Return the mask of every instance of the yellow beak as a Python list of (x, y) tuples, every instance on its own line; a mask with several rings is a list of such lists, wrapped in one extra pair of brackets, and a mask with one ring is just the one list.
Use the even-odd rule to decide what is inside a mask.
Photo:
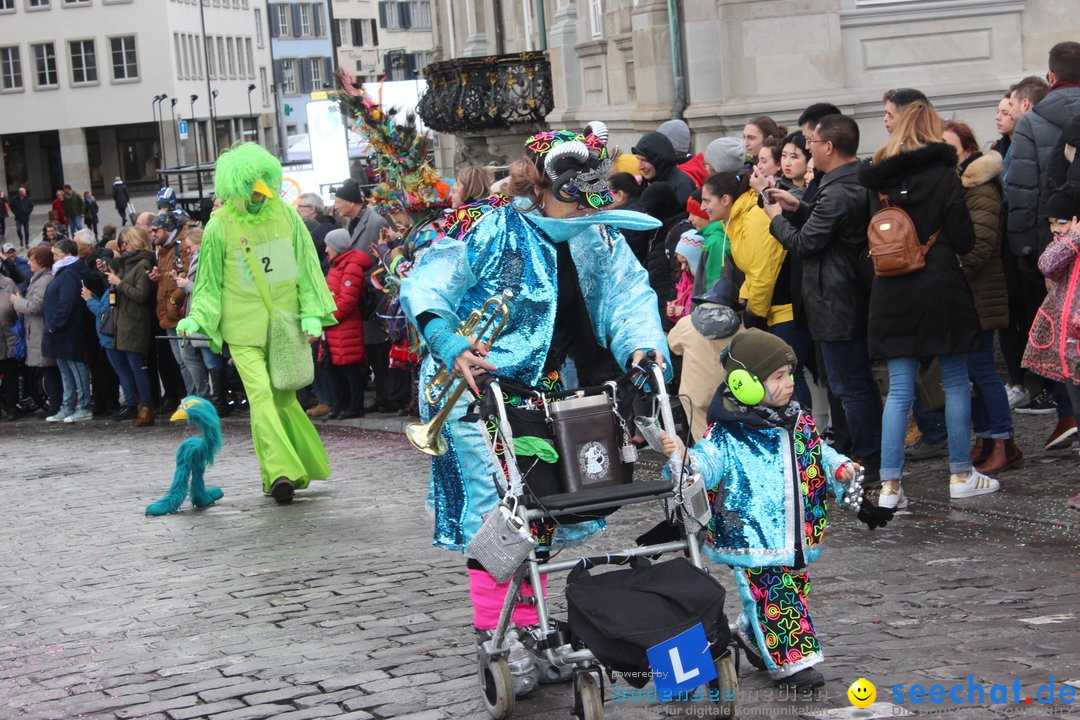
[(170, 422), (185, 421), (188, 419), (188, 416), (185, 409), (179, 407), (173, 414), (170, 418)]
[(253, 192), (261, 194), (268, 198), (268, 199), (274, 197), (274, 192), (268, 187), (264, 181), (260, 179), (255, 182), (252, 189)]

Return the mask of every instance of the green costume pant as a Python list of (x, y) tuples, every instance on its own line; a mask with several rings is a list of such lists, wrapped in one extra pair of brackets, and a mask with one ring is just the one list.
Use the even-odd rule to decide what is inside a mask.
[(270, 382), (265, 348), (233, 345), (229, 350), (243, 382), (249, 405), (253, 444), (260, 466), (264, 492), (268, 493), (275, 479), (286, 476), (298, 490), (306, 488), (311, 480), (325, 480), (331, 472), (326, 451), (317, 432), (297, 400), (295, 391), (281, 391), (273, 388)]

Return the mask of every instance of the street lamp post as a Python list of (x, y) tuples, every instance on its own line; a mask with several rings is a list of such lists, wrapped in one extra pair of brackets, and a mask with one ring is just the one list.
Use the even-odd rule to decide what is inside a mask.
[[(249, 112), (248, 115), (250, 121), (252, 122), (253, 126), (258, 126), (254, 121), (251, 100), (251, 94), (256, 88), (256, 84), (250, 83), (247, 89), (247, 99)], [(253, 140), (257, 141), (257, 127), (253, 127), (252, 132), (254, 136)]]
[[(158, 146), (162, 160), (162, 164), (167, 166), (167, 159), (166, 152), (164, 148), (164, 135), (162, 127), (163, 111), (161, 104), (164, 100), (168, 98), (167, 94), (155, 95), (153, 106), (156, 110), (155, 115), (155, 120), (159, 143)], [(162, 175), (162, 186), (164, 186), (164, 178)]]
[[(176, 124), (178, 117), (175, 109), (178, 102), (178, 98), (174, 97), (170, 100), (170, 108), (172, 128), (174, 137), (174, 146), (176, 161), (176, 166), (180, 167), (181, 163), (180, 159), (179, 134)], [(179, 188), (182, 193), (183, 190), (183, 175), (178, 175)]]
[(194, 109), (194, 104), (199, 96), (193, 93), (190, 97), (190, 105), (192, 129), (196, 154), (196, 176), (200, 207), (201, 207), (203, 196), (203, 187), (201, 177), (201, 156), (198, 139), (197, 124), (195, 120)]
[(211, 92), (210, 108), (212, 128), (211, 133), (213, 139), (214, 157), (216, 157), (218, 152), (217, 134), (216, 121), (217, 123), (216, 103), (216, 99), (218, 95), (218, 91), (214, 88)]

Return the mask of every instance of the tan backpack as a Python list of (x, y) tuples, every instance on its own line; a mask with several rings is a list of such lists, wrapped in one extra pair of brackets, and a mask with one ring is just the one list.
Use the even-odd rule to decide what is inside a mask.
[(869, 254), (874, 267), (875, 275), (881, 277), (894, 277), (913, 273), (925, 267), (925, 257), (938, 238), (940, 229), (932, 235), (925, 245), (920, 243), (914, 223), (908, 213), (902, 207), (891, 205), (887, 195), (879, 194), (883, 207), (871, 217), (868, 228), (868, 240)]

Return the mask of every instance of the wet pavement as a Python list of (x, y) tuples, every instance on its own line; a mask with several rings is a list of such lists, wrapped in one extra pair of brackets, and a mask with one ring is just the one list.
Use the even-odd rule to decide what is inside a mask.
[[(292, 506), (279, 507), (263, 496), (244, 421), (226, 422), (226, 446), (206, 478), (226, 491), (216, 508), (145, 519), (142, 509), (167, 490), (183, 428), (159, 425), (142, 431), (103, 421), (59, 426), (28, 420), (4, 425), (0, 439), (3, 461), (0, 482), (8, 510), (0, 534), (0, 718), (290, 718), (485, 718), (476, 682), (469, 607), (461, 558), (430, 547), (430, 521), (424, 506), (427, 462), (396, 433), (402, 421), (394, 415), (320, 425), (336, 473), (333, 479), (300, 493)], [(1080, 489), (1076, 450), (1034, 451), (1052, 422), (1046, 417), (1017, 416), (1019, 442), (1030, 457), (1021, 468), (1002, 474), (999, 494), (950, 503), (944, 459), (912, 463), (904, 485), (914, 504), (886, 528), (871, 533), (845, 512), (834, 513), (824, 558), (812, 568), (811, 610), (828, 659), (821, 669), (829, 683), (815, 700), (786, 698), (744, 662), (740, 679), (740, 717), (873, 718), (951, 710), (957, 718), (1056, 717), (1073, 709), (1060, 701), (1064, 682), (1080, 689), (1080, 572), (1077, 568), (1080, 516), (1062, 503)], [(660, 518), (651, 504), (623, 509), (611, 517), (610, 530), (578, 552), (618, 549)], [(519, 704), (514, 718), (570, 717), (572, 697), (568, 687), (554, 684)], [(611, 718), (707, 717), (710, 709), (611, 699), (606, 710)], [(852, 708), (845, 691), (860, 676), (877, 685), (877, 702), (866, 711)], [(907, 699), (916, 684), (929, 691), (936, 684), (962, 698), (961, 705)], [(1058, 703), (1042, 706), (1037, 692), (1052, 680)], [(564, 614), (559, 577), (549, 588), (556, 614)], [(712, 571), (730, 589), (730, 570), (716, 566)], [(907, 701), (893, 704), (896, 685)], [(727, 608), (737, 613), (733, 590)]]

